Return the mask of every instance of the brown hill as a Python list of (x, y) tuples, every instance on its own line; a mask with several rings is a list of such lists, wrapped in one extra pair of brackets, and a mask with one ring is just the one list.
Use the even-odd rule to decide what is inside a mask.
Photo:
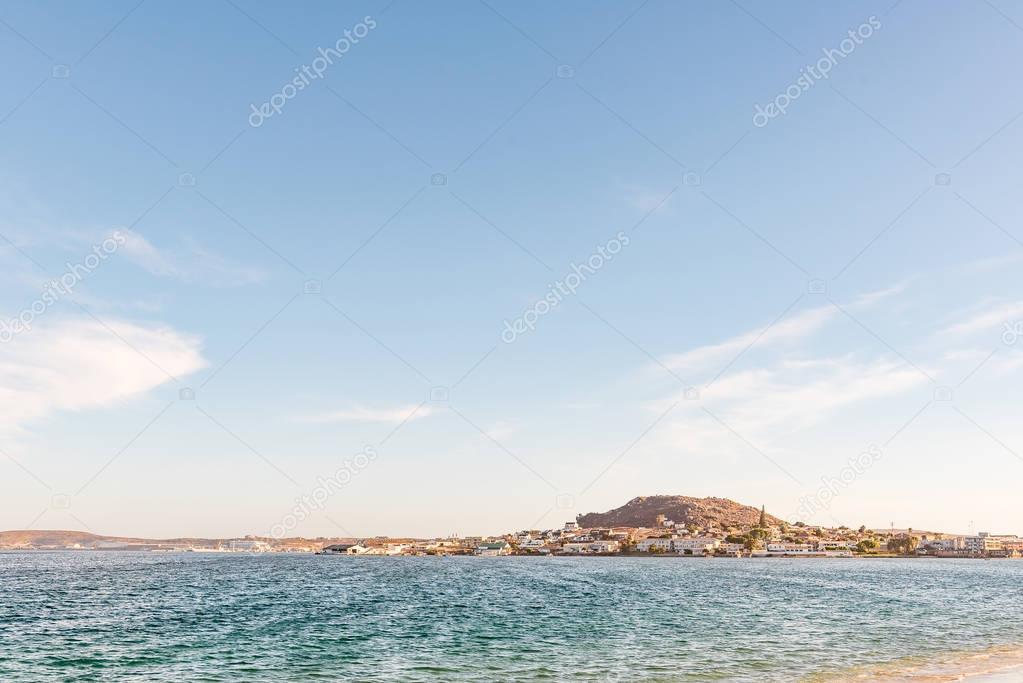
[(87, 532), (59, 530), (13, 530), (0, 532), (0, 546), (9, 546), (29, 544), (36, 545), (56, 546), (70, 545), (76, 543), (91, 544), (104, 538)]
[[(638, 496), (621, 507), (602, 513), (590, 513), (577, 516), (578, 525), (585, 528), (621, 526), (628, 527), (655, 527), (658, 514), (662, 514), (679, 525), (692, 525), (703, 527), (711, 525), (724, 528), (731, 526), (753, 526), (759, 522), (760, 509), (738, 503), (730, 499), (710, 497), (704, 498), (668, 495)], [(781, 524), (783, 520), (766, 514), (766, 523), (774, 525)]]
[(69, 530), (10, 530), (0, 532), (0, 547), (9, 547), (22, 545), (43, 546), (69, 546), (77, 543), (85, 547), (92, 547), (101, 542), (117, 542), (129, 544), (186, 544), (191, 543), (200, 544), (215, 543), (216, 539), (191, 538), (149, 539), (132, 537), (99, 535), (86, 532)]

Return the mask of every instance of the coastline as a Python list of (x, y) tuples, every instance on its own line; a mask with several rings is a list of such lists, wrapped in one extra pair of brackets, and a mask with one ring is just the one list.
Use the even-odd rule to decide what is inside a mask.
[(905, 658), (886, 663), (864, 667), (856, 667), (841, 672), (813, 675), (803, 678), (804, 683), (946, 683), (963, 680), (969, 683), (1017, 683), (1023, 680), (1023, 643), (1012, 645), (999, 645), (980, 650), (948, 652), (941, 654), (928, 653)]

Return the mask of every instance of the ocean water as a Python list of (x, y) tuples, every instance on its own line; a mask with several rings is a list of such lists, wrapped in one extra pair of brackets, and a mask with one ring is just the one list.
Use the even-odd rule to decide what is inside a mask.
[(960, 666), (1012, 676), (1012, 665), (1023, 663), (1023, 561), (835, 559), (570, 558), (363, 558), (338, 556), (90, 552), (0, 553), (0, 681), (715, 681), (948, 680)]

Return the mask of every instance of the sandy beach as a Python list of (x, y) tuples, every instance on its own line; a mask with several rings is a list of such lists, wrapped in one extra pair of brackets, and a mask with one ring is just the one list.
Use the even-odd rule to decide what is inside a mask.
[(953, 653), (936, 656), (918, 656), (880, 665), (856, 668), (833, 676), (811, 677), (808, 681), (828, 681), (834, 683), (941, 683), (960, 681), (971, 683), (1012, 683), (1023, 682), (1023, 648), (1016, 646), (1001, 646), (975, 652)]

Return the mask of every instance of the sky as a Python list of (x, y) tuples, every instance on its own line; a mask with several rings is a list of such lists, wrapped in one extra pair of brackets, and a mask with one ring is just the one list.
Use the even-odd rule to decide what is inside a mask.
[(792, 522), (1023, 534), (1018, 482), (1023, 474), (1023, 309), (1020, 169), (1023, 115), (1023, 2), (671, 2), (666, 0), (281, 3), (243, 1), (62, 3), (7, 0), (0, 5), (0, 467), (0, 529), (64, 529), (153, 537), (470, 535), (559, 526), (579, 513), (608, 510), (640, 495), (719, 496), (758, 506)]

